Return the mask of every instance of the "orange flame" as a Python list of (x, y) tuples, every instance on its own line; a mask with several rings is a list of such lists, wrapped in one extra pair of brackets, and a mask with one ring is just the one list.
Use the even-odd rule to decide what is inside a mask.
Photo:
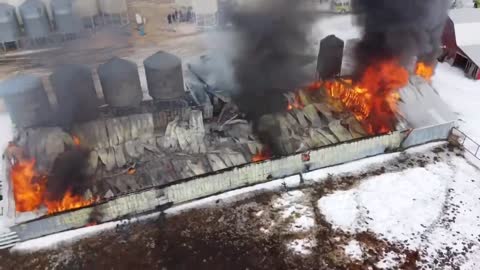
[[(386, 133), (392, 131), (396, 122), (397, 104), (400, 97), (398, 90), (408, 84), (409, 75), (407, 70), (400, 65), (398, 61), (394, 60), (387, 60), (377, 62), (367, 68), (358, 83), (354, 83), (350, 80), (341, 79), (323, 82), (327, 95), (331, 98), (340, 102), (342, 107), (351, 112), (354, 116), (364, 127), (367, 132), (372, 135)], [(312, 84), (311, 88), (320, 84)]]
[(46, 184), (45, 178), (41, 178), (36, 175), (35, 168), (35, 160), (28, 160), (26, 161), (20, 161), (13, 165), (10, 173), (13, 185), (14, 197), (15, 201), (16, 211), (21, 212), (26, 212), (35, 210), (39, 208), (43, 201)]
[(268, 159), (272, 156), (271, 155), (270, 151), (264, 148), (263, 150), (257, 152), (252, 158), (252, 162), (260, 162)]
[(72, 135), (72, 137), (74, 145), (79, 146), (81, 143), (80, 139), (76, 136), (74, 135)]
[(87, 206), (95, 202), (95, 199), (86, 200), (81, 196), (77, 195), (73, 195), (71, 191), (69, 189), (64, 195), (62, 199), (58, 201), (53, 201), (45, 200), (44, 202), (48, 209), (48, 213), (51, 214), (61, 212), (72, 209), (80, 208), (86, 206)]
[(292, 111), (290, 110), (297, 109), (303, 109), (304, 105), (303, 105), (300, 97), (297, 92), (296, 94), (295, 92), (295, 96), (293, 100), (293, 101), (288, 103), (287, 110)]
[(48, 200), (46, 194), (47, 190), (46, 188), (48, 180), (47, 177), (38, 174), (35, 169), (35, 160), (20, 160), (11, 167), (10, 175), (13, 185), (13, 189), (16, 208), (16, 211), (21, 212), (30, 212), (38, 209), (43, 205), (47, 207), (49, 214), (82, 207), (89, 205), (95, 202), (95, 199), (86, 200), (81, 197), (83, 196), (73, 195), (69, 189), (63, 196), (60, 201)]
[(419, 76), (424, 78), (425, 80), (430, 81), (434, 73), (434, 71), (433, 67), (430, 66), (423, 62), (419, 62), (416, 64), (415, 73), (415, 74)]

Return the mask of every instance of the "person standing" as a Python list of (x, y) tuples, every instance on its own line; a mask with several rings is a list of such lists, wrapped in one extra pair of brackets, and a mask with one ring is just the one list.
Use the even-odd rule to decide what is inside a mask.
[(172, 15), (170, 14), (168, 14), (167, 18), (169, 26), (171, 23), (172, 25)]

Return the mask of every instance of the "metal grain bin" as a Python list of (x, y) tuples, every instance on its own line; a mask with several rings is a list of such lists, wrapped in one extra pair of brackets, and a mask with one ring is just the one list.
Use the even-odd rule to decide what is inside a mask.
[(15, 11), (15, 7), (7, 4), (0, 3), (0, 41), (1, 43), (18, 41), (20, 33), (16, 15)]
[(60, 33), (70, 34), (79, 32), (80, 28), (79, 21), (73, 12), (73, 0), (51, 0), (51, 6), (52, 14), (55, 22), (56, 30)]
[(317, 72), (320, 79), (325, 79), (332, 78), (340, 74), (342, 66), (343, 55), (344, 47), (344, 41), (340, 39), (334, 35), (329, 35), (320, 42), (320, 47), (318, 57), (317, 68)]
[(166, 52), (160, 51), (144, 60), (144, 64), (148, 88), (150, 96), (155, 99), (164, 100), (179, 98), (185, 95), (184, 84), (181, 59), (176, 56)]
[(52, 116), (51, 111), (51, 107), (43, 85), (41, 79), (30, 75), (18, 75), (5, 80), (0, 83), (0, 96), (4, 99), (7, 110), (8, 110), (13, 123), (19, 128), (24, 128), (48, 125)]
[(143, 98), (143, 95), (137, 66), (135, 63), (115, 57), (106, 63), (99, 66), (98, 73), (102, 87), (106, 103), (113, 107), (134, 107), (139, 106)]
[(44, 4), (39, 0), (26, 0), (19, 8), (19, 12), (23, 22), (25, 31), (28, 37), (36, 39), (36, 38), (40, 38), (47, 37), (50, 31), (50, 27), (46, 9)]
[(88, 121), (97, 118), (99, 102), (96, 92), (91, 71), (89, 67), (81, 65), (65, 65), (57, 68), (50, 76), (51, 84), (57, 98), (58, 108), (59, 124), (64, 125), (69, 125), (74, 122)]
[(99, 15), (99, 11), (97, 1), (95, 0), (73, 0), (73, 11), (74, 15), (82, 21), (85, 26), (90, 27), (95, 27), (95, 17)]

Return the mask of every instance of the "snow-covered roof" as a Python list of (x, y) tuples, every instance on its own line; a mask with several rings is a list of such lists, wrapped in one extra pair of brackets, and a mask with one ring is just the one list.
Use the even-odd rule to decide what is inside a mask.
[(461, 50), (475, 63), (478, 65), (480, 65), (480, 43), (476, 45), (466, 46), (460, 46)]
[(480, 22), (480, 9), (467, 8), (463, 8), (461, 9), (454, 9), (450, 10), (449, 15), (450, 19), (454, 22), (452, 23), (456, 24), (471, 23)]
[[(454, 24), (456, 40), (458, 47), (476, 45), (480, 45), (480, 36), (478, 32), (480, 28), (480, 21), (478, 22), (466, 23), (462, 23)], [(480, 15), (480, 10), (478, 15), (479, 17)]]
[(456, 41), (458, 47), (473, 61), (478, 64), (480, 64), (480, 36), (478, 32), (480, 28), (480, 9), (465, 8), (463, 9), (454, 9), (450, 11), (449, 16), (452, 21), (454, 25)]

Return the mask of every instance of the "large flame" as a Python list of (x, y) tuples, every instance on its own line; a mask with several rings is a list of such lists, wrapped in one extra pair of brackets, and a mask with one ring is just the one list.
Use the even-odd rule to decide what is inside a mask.
[(348, 111), (361, 123), (366, 131), (372, 135), (386, 133), (394, 130), (396, 121), (397, 105), (400, 96), (398, 91), (408, 83), (409, 74), (407, 70), (399, 64), (397, 60), (392, 59), (390, 60), (378, 61), (367, 68), (358, 82), (354, 82), (349, 79), (339, 79), (322, 82), (315, 82), (308, 88), (312, 90), (324, 87), (330, 105), (339, 112)]
[(64, 195), (62, 199), (58, 201), (53, 201), (45, 200), (45, 204), (48, 210), (48, 213), (51, 214), (59, 212), (62, 212), (67, 210), (79, 208), (90, 205), (96, 201), (95, 199), (86, 200), (81, 196), (72, 194), (72, 193), (69, 189)]
[(415, 73), (415, 74), (424, 78), (425, 80), (430, 81), (434, 73), (434, 68), (430, 66), (423, 62), (419, 62), (416, 64)]
[(26, 212), (38, 209), (42, 204), (44, 196), (46, 180), (45, 179), (36, 175), (35, 166), (35, 160), (28, 160), (26, 161), (20, 161), (13, 165), (11, 169), (11, 177), (13, 185), (14, 197), (16, 205), (16, 211), (21, 212)]
[[(85, 200), (82, 196), (74, 195), (69, 189), (59, 201), (47, 199), (47, 189), (46, 189), (48, 178), (38, 173), (35, 168), (35, 159), (21, 159), (15, 161), (10, 171), (10, 175), (13, 185), (13, 190), (16, 208), (16, 212), (28, 212), (37, 210), (44, 206), (46, 207), (49, 214), (87, 206), (95, 202), (96, 199)], [(10, 147), (18, 147), (13, 145)]]

